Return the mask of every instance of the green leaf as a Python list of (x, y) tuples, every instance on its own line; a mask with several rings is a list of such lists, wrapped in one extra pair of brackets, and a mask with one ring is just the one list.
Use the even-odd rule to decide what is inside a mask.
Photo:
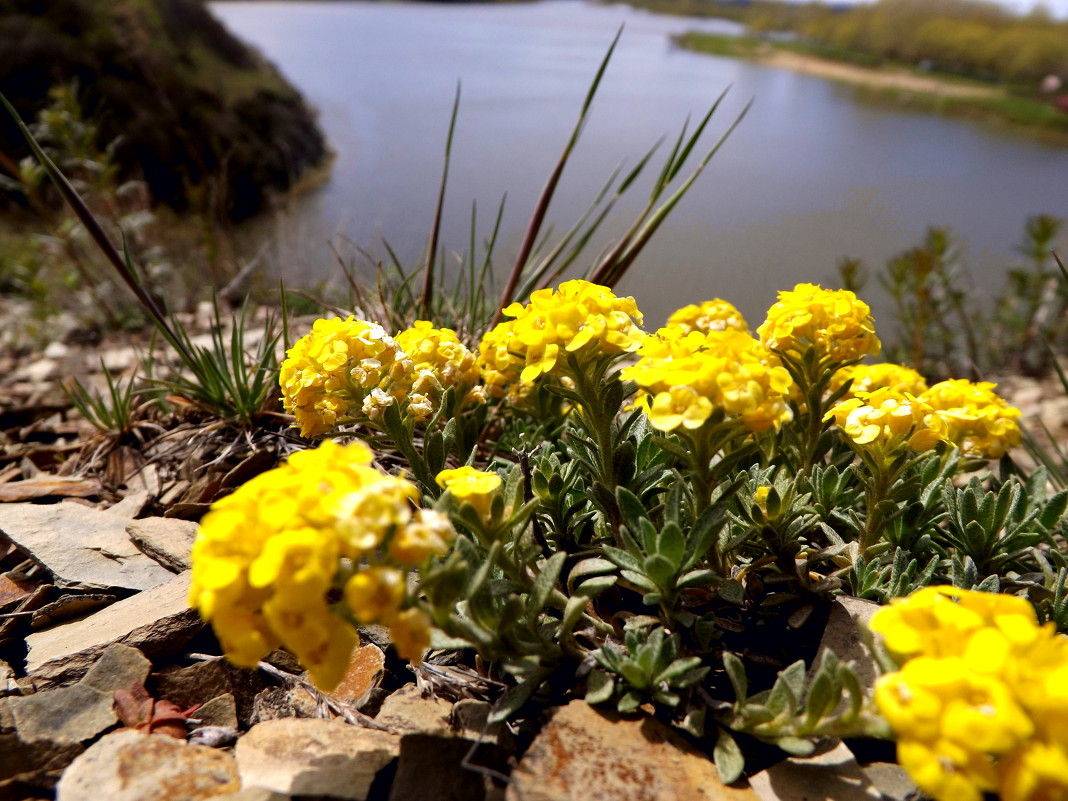
[(781, 749), (794, 756), (798, 756), (803, 757), (811, 755), (815, 749), (815, 744), (809, 740), (792, 736), (786, 736), (775, 739), (775, 744)]
[(608, 702), (614, 693), (615, 687), (615, 682), (613, 677), (607, 673), (594, 669), (587, 675), (587, 690), (585, 698), (587, 703), (594, 705)]
[(645, 558), (643, 567), (645, 574), (655, 582), (660, 588), (667, 589), (671, 589), (676, 572), (677, 566), (660, 554), (654, 554)]
[(611, 546), (602, 546), (602, 552), (605, 557), (619, 567), (628, 570), (636, 572), (641, 572), (643, 568), (641, 560), (624, 550)]
[(545, 678), (551, 671), (545, 668), (538, 670), (517, 685), (508, 689), (498, 700), (494, 705), (488, 718), (490, 724), (503, 722), (514, 715), (531, 697)]
[(734, 691), (737, 702), (741, 703), (747, 698), (748, 690), (748, 681), (743, 662), (733, 653), (726, 650), (723, 654), (723, 664)]
[(668, 522), (659, 534), (657, 545), (657, 551), (659, 555), (667, 559), (673, 567), (672, 573), (677, 572), (681, 566), (686, 546), (686, 540), (680, 527), (676, 523)]
[(620, 699), (617, 705), (617, 711), (622, 714), (632, 712), (638, 708), (642, 699), (642, 695), (634, 691), (627, 691)]
[(717, 583), (717, 593), (719, 597), (728, 602), (738, 605), (744, 604), (745, 598), (745, 590), (742, 584), (738, 581), (734, 579), (727, 579)]
[(1064, 519), (1066, 511), (1068, 511), (1068, 490), (1063, 490), (1052, 497), (1046, 504), (1038, 516), (1038, 523), (1048, 530), (1053, 528)]
[(718, 736), (713, 752), (714, 762), (721, 781), (725, 784), (732, 784), (742, 776), (745, 766), (745, 759), (737, 743), (729, 731), (722, 727), (718, 727)]
[(567, 557), (567, 552), (560, 551), (554, 554), (543, 566), (535, 581), (526, 606), (529, 612), (536, 612), (544, 608), (551, 592), (555, 586)]
[(642, 521), (647, 513), (645, 506), (638, 497), (624, 487), (616, 487), (615, 493), (616, 501), (625, 525), (635, 536), (639, 536)]
[(612, 576), (600, 576), (589, 579), (580, 584), (576, 591), (579, 596), (584, 596), (589, 599), (593, 599), (617, 583), (618, 577), (614, 575)]

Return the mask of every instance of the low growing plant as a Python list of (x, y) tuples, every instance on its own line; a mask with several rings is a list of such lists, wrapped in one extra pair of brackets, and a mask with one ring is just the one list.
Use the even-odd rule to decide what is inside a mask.
[[(645, 703), (694, 736), (714, 738), (713, 755), (728, 782), (744, 771), (746, 742), (755, 737), (795, 754), (809, 753), (820, 736), (889, 736), (897, 720), (867, 699), (852, 666), (827, 653), (810, 676), (798, 649), (814, 648), (818, 622), (837, 591), (888, 601), (937, 585), (1005, 593), (1006, 603), (1064, 625), (1063, 534), (1068, 492), (1047, 497), (1045, 473), (1023, 477), (1005, 454), (1020, 441), (1018, 413), (993, 393), (993, 386), (959, 379), (930, 387), (905, 366), (858, 364), (880, 350), (868, 307), (851, 292), (802, 284), (780, 295), (754, 337), (735, 308), (719, 300), (681, 310), (662, 329), (647, 334), (636, 302), (586, 280), (572, 280), (502, 309), (506, 320), (486, 332), (477, 350), (426, 320), (392, 335), (370, 320), (320, 320), (290, 351), (282, 367), (283, 395), (310, 447), (217, 504), (203, 522), (194, 553), (192, 603), (213, 623), (232, 659), (251, 665), (279, 643), (293, 650), (326, 690), (343, 675), (360, 623), (389, 625), (401, 654), (417, 661), (428, 648), (471, 649), (493, 675), (512, 686), (497, 700), (492, 719), (514, 717), (534, 698), (577, 692), (626, 713)], [(903, 758), (922, 786), (948, 796)], [(967, 698), (967, 715), (983, 715), (984, 705)]]

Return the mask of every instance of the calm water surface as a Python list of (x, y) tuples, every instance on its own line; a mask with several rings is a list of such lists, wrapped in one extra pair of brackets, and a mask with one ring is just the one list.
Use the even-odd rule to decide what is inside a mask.
[[(854, 103), (849, 89), (813, 77), (687, 52), (671, 46), (669, 34), (694, 27), (731, 32), (730, 23), (654, 16), (623, 6), (590, 6), (580, 0), (549, 0), (523, 5), (445, 5), (346, 3), (232, 2), (211, 7), (236, 34), (259, 47), (316, 106), (337, 158), (330, 182), (301, 200), (272, 228), (273, 266), (290, 283), (310, 285), (341, 275), (326, 243), (343, 237), (378, 255), (384, 237), (406, 263), (419, 260), (433, 214), (451, 105), (458, 80), (463, 88), (447, 197), (443, 244), (454, 251), (466, 250), (473, 202), (477, 205), (480, 236), (488, 234), (497, 205), (507, 193), (498, 271), (506, 272), (539, 191), (568, 137), (590, 80), (618, 27), (625, 31), (549, 216), (562, 231), (580, 214), (617, 164), (633, 163), (663, 135), (676, 135), (686, 116), (699, 117), (725, 88), (732, 87), (702, 142), (708, 149), (751, 98), (756, 103), (634, 267), (621, 288), (636, 296), (652, 327), (679, 305), (721, 295), (758, 323), (778, 290), (800, 281), (836, 283), (835, 264), (844, 256), (860, 257), (872, 268), (919, 242), (927, 225), (951, 226), (959, 238), (972, 281), (981, 291), (996, 292), (1029, 215), (1045, 212), (1068, 218), (1068, 151), (974, 123)], [(629, 224), (644, 199), (644, 186), (612, 216), (591, 249), (591, 257)], [(885, 321), (887, 304), (874, 280), (864, 294)]]

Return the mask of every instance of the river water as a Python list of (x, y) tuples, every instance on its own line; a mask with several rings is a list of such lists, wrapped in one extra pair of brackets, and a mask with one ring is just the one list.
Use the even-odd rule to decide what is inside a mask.
[[(497, 260), (498, 274), (506, 274), (542, 185), (568, 137), (591, 78), (620, 24), (625, 30), (548, 219), (565, 231), (619, 163), (634, 164), (660, 137), (676, 135), (687, 116), (699, 118), (722, 91), (731, 88), (698, 148), (709, 149), (751, 98), (754, 106), (640, 258), (620, 288), (636, 297), (652, 328), (679, 305), (719, 296), (733, 301), (755, 325), (780, 290), (801, 281), (837, 284), (836, 264), (844, 256), (861, 258), (875, 273), (892, 256), (918, 243), (928, 225), (950, 226), (957, 235), (971, 285), (989, 297), (1000, 291), (1027, 216), (1040, 212), (1068, 218), (1068, 151), (983, 124), (856, 102), (851, 89), (813, 77), (674, 48), (669, 34), (693, 28), (731, 32), (732, 23), (657, 16), (623, 6), (592, 5), (579, 0), (544, 0), (538, 3), (497, 5), (336, 2), (232, 2), (213, 4), (212, 9), (237, 35), (260, 48), (315, 106), (337, 157), (330, 180), (273, 220), (259, 223), (256, 235), (271, 241), (269, 270), (305, 287), (341, 278), (329, 241), (351, 256), (353, 242), (377, 257), (384, 237), (406, 264), (419, 261), (434, 212), (450, 112), (458, 81), (463, 86), (445, 209), (442, 244), (453, 251), (467, 250), (473, 201), (477, 207), (479, 239), (487, 235), (502, 195), (508, 194)], [(590, 259), (626, 228), (645, 200), (657, 163), (633, 197), (619, 205), (590, 249)], [(889, 302), (874, 279), (863, 294), (885, 322)]]

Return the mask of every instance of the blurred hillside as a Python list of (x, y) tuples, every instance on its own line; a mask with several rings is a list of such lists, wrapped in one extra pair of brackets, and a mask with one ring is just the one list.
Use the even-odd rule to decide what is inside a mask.
[[(0, 89), (28, 121), (49, 103), (50, 88), (73, 83), (84, 113), (100, 120), (100, 147), (115, 142), (115, 160), (122, 171), (143, 176), (156, 200), (182, 210), (194, 205), (228, 219), (244, 219), (264, 207), (271, 194), (288, 189), (310, 168), (323, 164), (328, 149), (313, 114), (297, 91), (263, 58), (231, 35), (198, 0), (0, 0)], [(15, 174), (17, 162), (28, 153), (12, 120), (0, 119), (0, 173)]]

